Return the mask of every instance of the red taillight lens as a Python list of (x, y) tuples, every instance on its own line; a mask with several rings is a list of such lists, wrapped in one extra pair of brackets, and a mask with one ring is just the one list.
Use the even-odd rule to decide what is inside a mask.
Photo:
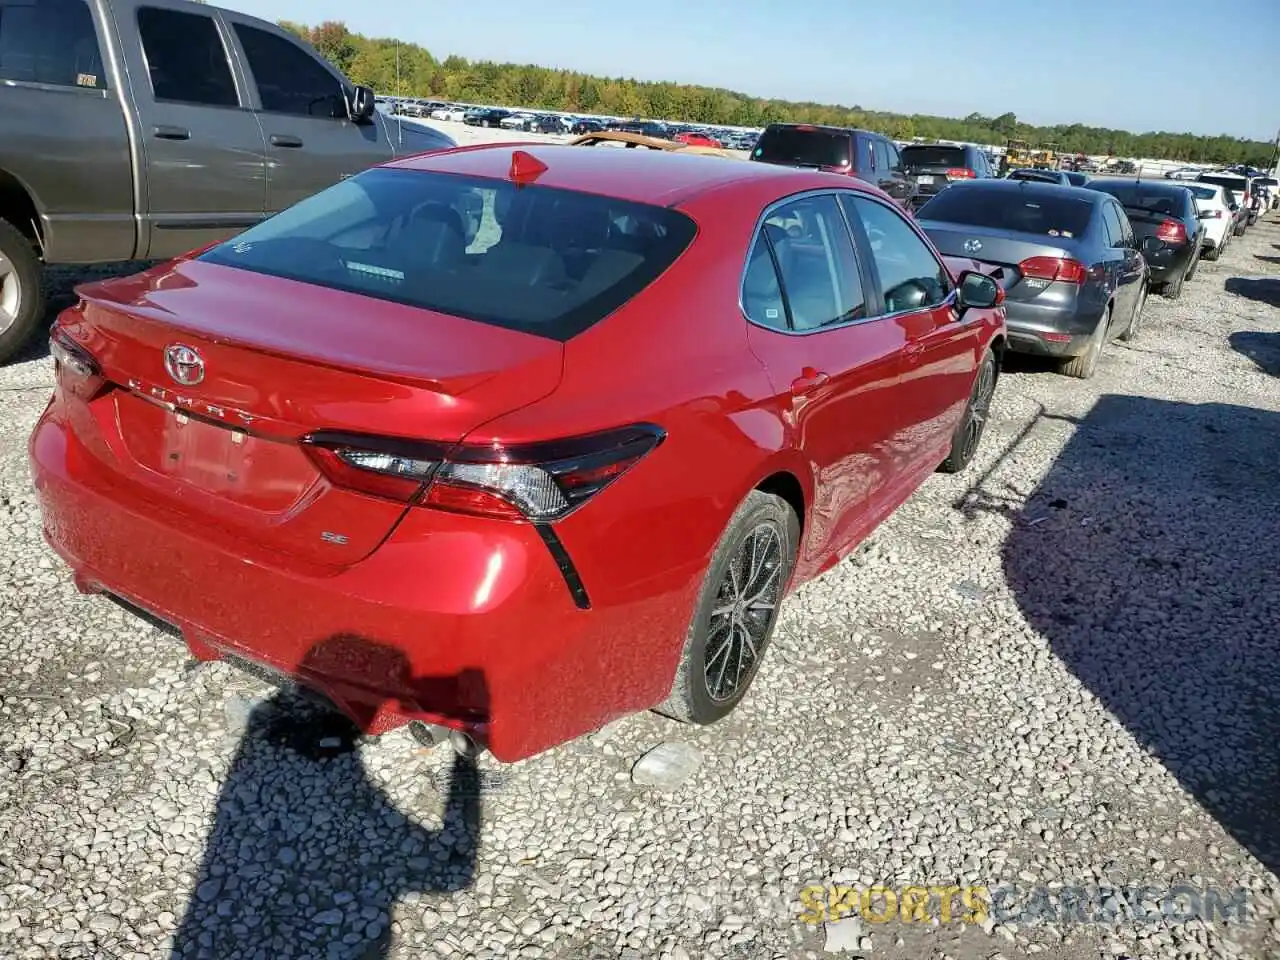
[(1083, 284), (1087, 277), (1087, 268), (1081, 263), (1071, 258), (1042, 256), (1029, 258), (1021, 262), (1018, 266), (1020, 273), (1025, 277), (1052, 282), (1057, 281), (1076, 284)]
[(946, 170), (945, 175), (951, 179), (962, 179), (975, 178), (976, 174), (972, 169), (966, 168), (953, 168)]
[(1185, 242), (1187, 238), (1186, 228), (1181, 222), (1169, 219), (1165, 219), (1158, 227), (1156, 233), (1156, 237), (1161, 240), (1167, 242)]
[(306, 448), (323, 473), (335, 484), (388, 499), (474, 515), (545, 522), (559, 520), (614, 481), (664, 439), (661, 429), (644, 424), (604, 433), (548, 443), (515, 446), (463, 444), (450, 448), (438, 444), (318, 433), (303, 440)]
[(91, 354), (64, 331), (55, 326), (49, 341), (50, 352), (55, 362), (55, 374), (63, 388), (83, 399), (89, 399), (96, 395), (105, 382), (100, 366)]

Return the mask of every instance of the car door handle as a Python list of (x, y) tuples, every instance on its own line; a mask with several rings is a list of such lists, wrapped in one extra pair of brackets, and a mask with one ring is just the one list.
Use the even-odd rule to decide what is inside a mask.
[(178, 141), (184, 141), (190, 139), (190, 130), (178, 126), (166, 125), (157, 125), (153, 127), (153, 134), (154, 138)]
[(270, 142), (273, 146), (292, 148), (300, 148), (304, 145), (302, 139), (298, 137), (290, 135), (272, 134), (270, 137)]
[(924, 352), (925, 346), (923, 341), (908, 342), (905, 346), (904, 352), (908, 360), (914, 361), (919, 359)]
[(791, 392), (793, 396), (803, 396), (814, 392), (829, 382), (830, 376), (824, 372), (818, 371), (806, 367), (801, 376), (792, 381)]

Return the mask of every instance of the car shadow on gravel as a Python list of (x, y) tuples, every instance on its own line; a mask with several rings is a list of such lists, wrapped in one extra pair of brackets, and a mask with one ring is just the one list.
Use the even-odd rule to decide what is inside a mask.
[(1247, 278), (1233, 277), (1226, 280), (1225, 287), (1227, 292), (1276, 307), (1280, 307), (1280, 279), (1270, 277), (1264, 278)]
[(1253, 361), (1260, 370), (1272, 376), (1280, 377), (1280, 333), (1256, 331), (1239, 331), (1230, 335), (1229, 342), (1234, 350)]
[[(1001, 553), (1006, 580), (1024, 616), (1086, 688), (1234, 838), (1272, 872), (1280, 871), (1280, 592), (1275, 589), (1280, 562), (1280, 485), (1275, 482), (1280, 455), (1280, 414), (1241, 406), (1181, 403), (1108, 394), (1079, 422), (1073, 437), (1025, 505), (1002, 496), (991, 480), (981, 480), (958, 505), (963, 512), (1002, 512), (1014, 522)], [(1089, 773), (1096, 757), (1080, 759), (1079, 772)]]
[[(475, 874), (481, 815), (480, 779), (475, 761), (455, 754), (440, 829), (426, 829), (400, 812), (364, 766), (359, 750), (364, 730), (376, 725), (377, 707), (357, 711), (358, 725), (317, 695), (287, 685), (249, 711), (236, 754), (223, 783), (190, 902), (172, 943), (171, 959), (277, 960), (288, 957), (322, 960), (373, 960), (389, 955), (392, 907), (403, 898), (423, 901), (470, 888)], [(387, 677), (407, 679), (413, 699), (422, 704), (458, 703), (458, 691), (467, 690), (466, 702), (487, 712), (487, 690), (481, 673), (469, 670), (455, 677), (408, 679), (407, 661), (399, 651), (353, 637), (340, 637), (314, 647), (300, 669), (322, 664), (325, 676), (335, 676), (334, 667), (348, 667), (341, 677), (359, 676), (373, 666)]]

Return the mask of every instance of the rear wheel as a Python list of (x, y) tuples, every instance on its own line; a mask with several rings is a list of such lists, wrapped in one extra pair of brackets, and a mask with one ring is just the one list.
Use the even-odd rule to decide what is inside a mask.
[(1176, 300), (1181, 296), (1185, 277), (1184, 273), (1178, 273), (1174, 279), (1165, 282), (1161, 288), (1161, 295), (1166, 298)]
[(957, 473), (966, 468), (976, 455), (987, 421), (998, 378), (998, 372), (994, 356), (990, 351), (985, 356), (978, 371), (968, 404), (954, 435), (950, 453), (938, 469), (945, 473)]
[(751, 492), (731, 518), (708, 567), (669, 697), (655, 710), (664, 715), (683, 722), (710, 724), (724, 717), (741, 701), (755, 675), (774, 630), (783, 595), (793, 571), (799, 543), (800, 525), (794, 510), (782, 498), (758, 490)]
[(1090, 338), (1086, 351), (1081, 355), (1071, 358), (1063, 363), (1060, 368), (1060, 372), (1065, 375), (1080, 379), (1088, 379), (1093, 376), (1107, 336), (1111, 314), (1109, 309), (1097, 326)]
[(1189, 280), (1193, 279), (1200, 263), (1201, 254), (1201, 250), (1198, 248), (1194, 255), (1189, 269), (1186, 275), (1185, 279)]
[(41, 265), (35, 249), (27, 237), (6, 221), (0, 219), (0, 363), (5, 362), (20, 350), (31, 338), (44, 313), (44, 297), (41, 279)]

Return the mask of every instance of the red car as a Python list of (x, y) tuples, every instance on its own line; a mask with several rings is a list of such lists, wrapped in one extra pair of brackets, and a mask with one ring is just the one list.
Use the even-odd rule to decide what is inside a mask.
[(684, 132), (676, 135), (673, 139), (688, 146), (697, 146), (719, 148), (723, 146), (720, 141), (706, 134), (694, 132)]
[(28, 446), (47, 537), (85, 591), (109, 593), (174, 627), (199, 659), (225, 658), (317, 689), (374, 734), (410, 720), (464, 732), (503, 761), (523, 758), (646, 707), (695, 724), (719, 720), (742, 698), (764, 654), (784, 593), (836, 564), (935, 470), (965, 467), (980, 439), (1005, 340), (1001, 290), (987, 275), (951, 272), (919, 229), (878, 189), (832, 173), (658, 152), (506, 145), (456, 149), (382, 165), (329, 188), (230, 240), (127, 278), (85, 285), (51, 332), (58, 386)]

